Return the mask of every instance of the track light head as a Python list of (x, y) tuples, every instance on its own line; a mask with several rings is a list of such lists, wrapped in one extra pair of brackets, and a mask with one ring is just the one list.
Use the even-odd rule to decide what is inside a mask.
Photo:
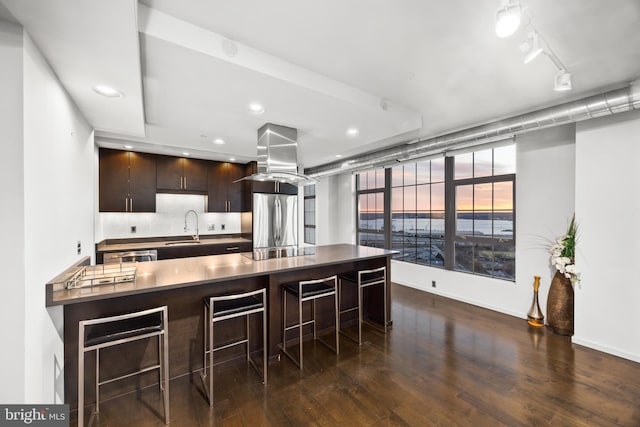
[(537, 57), (543, 50), (540, 40), (539, 34), (535, 31), (533, 31), (528, 34), (527, 39), (523, 41), (520, 45), (520, 49), (524, 56), (524, 64), (527, 64)]
[(495, 30), (498, 37), (505, 38), (513, 34), (519, 27), (521, 19), (521, 7), (518, 0), (502, 0), (502, 5), (496, 12)]
[(554, 81), (554, 91), (567, 91), (572, 89), (572, 85), (571, 74), (565, 70), (561, 68), (555, 76)]

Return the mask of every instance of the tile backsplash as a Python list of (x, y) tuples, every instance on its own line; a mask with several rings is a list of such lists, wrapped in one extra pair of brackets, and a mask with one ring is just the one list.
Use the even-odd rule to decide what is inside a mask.
[[(198, 215), (198, 223), (200, 235), (207, 235), (237, 233), (241, 233), (241, 213), (209, 213), (205, 212), (207, 197), (202, 195), (156, 194), (156, 213), (99, 213), (96, 227), (97, 231), (102, 230), (102, 235), (96, 234), (96, 241), (104, 239), (146, 237), (175, 236), (190, 236), (195, 233), (191, 230), (184, 232), (186, 211), (193, 209)], [(188, 228), (193, 229), (195, 219), (193, 215), (189, 215), (188, 222)], [(135, 233), (131, 233), (132, 227), (135, 227)]]

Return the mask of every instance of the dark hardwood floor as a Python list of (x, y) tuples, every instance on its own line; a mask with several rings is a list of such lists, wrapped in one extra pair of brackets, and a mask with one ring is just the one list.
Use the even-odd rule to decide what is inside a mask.
[[(640, 426), (640, 364), (572, 344), (569, 338), (557, 336), (545, 329), (533, 329), (523, 320), (397, 285), (392, 286), (392, 328), (387, 336), (365, 327), (362, 347), (343, 337), (340, 343), (342, 352), (338, 357), (318, 342), (306, 342), (304, 371), (300, 372), (287, 357), (269, 367), (268, 385), (264, 387), (251, 367), (241, 363), (215, 370), (215, 406), (209, 409), (198, 374), (171, 380), (171, 426), (308, 426), (546, 426)], [(93, 424), (101, 426), (163, 426), (160, 393), (153, 387), (101, 403), (101, 413)]]

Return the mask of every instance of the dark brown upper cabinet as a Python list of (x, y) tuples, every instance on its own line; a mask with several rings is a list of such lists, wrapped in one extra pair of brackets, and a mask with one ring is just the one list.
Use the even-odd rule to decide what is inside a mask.
[(150, 154), (99, 148), (99, 212), (156, 212), (156, 156)]
[(204, 160), (157, 155), (157, 171), (156, 188), (158, 192), (206, 194), (207, 190), (208, 161)]
[(225, 162), (210, 162), (210, 166), (208, 178), (208, 212), (241, 212), (245, 211), (245, 197), (244, 195), (247, 190), (247, 181), (233, 182), (245, 176), (245, 169), (243, 165)]

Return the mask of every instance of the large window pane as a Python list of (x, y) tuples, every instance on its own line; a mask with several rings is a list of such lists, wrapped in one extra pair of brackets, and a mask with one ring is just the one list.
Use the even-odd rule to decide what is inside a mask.
[(476, 178), (481, 177), (492, 176), (492, 156), (493, 150), (489, 149), (487, 150), (479, 151), (473, 153), (474, 160), (474, 164), (473, 177)]
[(367, 194), (362, 194), (358, 196), (359, 219), (359, 229), (368, 229), (368, 218), (367, 214), (368, 210), (368, 198)]
[(496, 244), (494, 247), (493, 276), (511, 280), (515, 279), (515, 246), (511, 244), (508, 245), (504, 244)]
[(445, 180), (445, 161), (444, 157), (437, 159), (431, 160), (431, 183), (444, 182)]
[(491, 182), (486, 184), (478, 184), (474, 185), (473, 215), (474, 221), (473, 229), (476, 236), (492, 236), (492, 220), (491, 213), (492, 213), (493, 185)]
[(368, 171), (370, 172), (366, 172), (367, 185), (367, 189), (373, 189), (377, 188), (376, 185), (376, 180), (375, 171)]
[(493, 229), (494, 237), (503, 238), (513, 238), (513, 181), (507, 181), (505, 182), (498, 182), (494, 183), (494, 204)]
[(511, 145), (497, 148), (494, 149), (494, 175), (512, 174), (516, 173), (516, 148), (515, 143)]
[(473, 234), (473, 185), (461, 185), (456, 187), (456, 235), (469, 235)]
[(431, 177), (430, 166), (430, 162), (430, 161), (417, 163), (416, 168), (416, 183), (421, 184), (430, 183)]
[(474, 252), (473, 247), (475, 245), (471, 242), (466, 242), (456, 241), (454, 249), (455, 257), (455, 270), (463, 271), (472, 272), (474, 271), (473, 264), (474, 256)]
[(383, 169), (379, 169), (375, 171), (375, 180), (376, 184), (375, 188), (378, 188), (383, 189), (385, 186), (385, 170)]
[(434, 211), (445, 211), (445, 187), (444, 183), (439, 183), (437, 184), (431, 184), (431, 209)]
[(410, 164), (405, 164), (404, 167), (404, 184), (405, 186), (410, 185), (415, 185), (416, 183), (416, 165), (417, 164), (414, 163)]
[(384, 231), (384, 192), (376, 192), (375, 195), (375, 229), (379, 231)]
[(455, 179), (467, 179), (473, 177), (473, 153), (466, 153), (455, 156)]
[(392, 168), (392, 187), (397, 187), (402, 186), (404, 182), (403, 175), (404, 169), (403, 165), (399, 165)]

